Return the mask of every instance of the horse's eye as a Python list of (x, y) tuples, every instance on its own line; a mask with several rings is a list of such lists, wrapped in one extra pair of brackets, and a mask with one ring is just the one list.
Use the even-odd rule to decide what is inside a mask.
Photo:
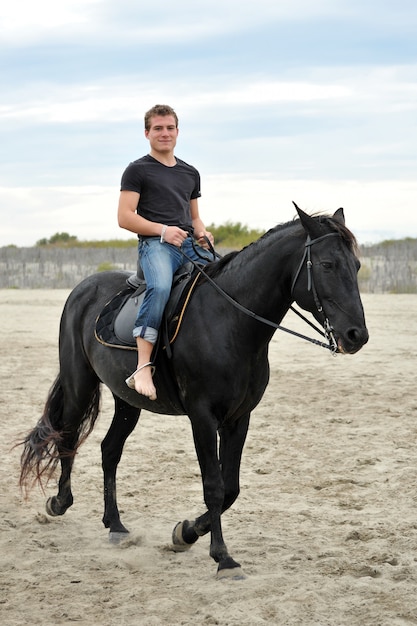
[(332, 262), (328, 261), (321, 261), (321, 265), (324, 269), (328, 270), (332, 269), (333, 265)]

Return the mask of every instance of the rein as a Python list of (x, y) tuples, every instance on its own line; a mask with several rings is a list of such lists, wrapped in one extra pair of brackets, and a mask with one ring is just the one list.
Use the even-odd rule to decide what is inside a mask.
[[(291, 305), (289, 308), (309, 325), (317, 332), (327, 339), (328, 343), (323, 342), (282, 326), (257, 314), (239, 303), (228, 294), (209, 276), (205, 273), (204, 268), (191, 259), (186, 253), (182, 252), (183, 256), (194, 265), (213, 287), (229, 302), (240, 311), (256, 320), (272, 327), (303, 339), (321, 347), (328, 349), (335, 355), (338, 350), (337, 343), (334, 337), (333, 330), (327, 317), (324, 318), (323, 326), (324, 332), (316, 326), (301, 313)], [(304, 254), (294, 278), (291, 289), (292, 294), (296, 283), (302, 270), (303, 265), (306, 261), (308, 280), (308, 291), (312, 290), (314, 299), (318, 312), (324, 314), (323, 308), (318, 297), (314, 284), (312, 272), (311, 249), (312, 245), (330, 236), (339, 236), (338, 232), (332, 232), (312, 240), (308, 234), (304, 249)], [(214, 249), (210, 241), (206, 238), (209, 248), (215, 258), (222, 258)]]

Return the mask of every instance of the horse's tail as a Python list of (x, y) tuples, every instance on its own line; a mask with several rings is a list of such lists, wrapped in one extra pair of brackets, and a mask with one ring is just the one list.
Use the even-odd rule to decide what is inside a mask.
[(91, 395), (89, 403), (78, 426), (74, 445), (69, 449), (62, 444), (65, 439), (65, 429), (63, 420), (64, 406), (64, 395), (60, 375), (58, 375), (49, 392), (43, 413), (37, 424), (20, 443), (24, 446), (21, 456), (21, 469), (19, 485), (26, 493), (38, 483), (43, 488), (52, 477), (60, 460), (66, 457), (70, 458), (75, 456), (79, 447), (86, 439), (93, 429), (99, 413), (100, 387), (98, 382)]

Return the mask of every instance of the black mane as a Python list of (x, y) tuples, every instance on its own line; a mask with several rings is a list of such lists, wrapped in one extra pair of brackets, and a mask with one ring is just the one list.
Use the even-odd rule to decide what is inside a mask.
[[(219, 274), (231, 261), (246, 250), (250, 249), (255, 246), (261, 246), (268, 245), (272, 237), (289, 229), (293, 229), (293, 236), (299, 236), (305, 232), (301, 224), (300, 219), (294, 217), (294, 219), (278, 225), (270, 229), (255, 241), (249, 244), (240, 250), (236, 250), (229, 253), (217, 261), (209, 264), (205, 267), (204, 272), (212, 278)], [(338, 233), (351, 251), (358, 257), (358, 246), (356, 238), (353, 234), (343, 223), (336, 219), (332, 215), (322, 214), (311, 215), (321, 224), (327, 225), (330, 229)]]

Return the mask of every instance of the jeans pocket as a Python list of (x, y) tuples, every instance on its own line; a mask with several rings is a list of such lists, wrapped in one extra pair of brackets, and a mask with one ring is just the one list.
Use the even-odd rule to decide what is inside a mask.
[(143, 237), (140, 237), (138, 241), (138, 253), (141, 254), (143, 253), (148, 246), (147, 241), (147, 239)]

